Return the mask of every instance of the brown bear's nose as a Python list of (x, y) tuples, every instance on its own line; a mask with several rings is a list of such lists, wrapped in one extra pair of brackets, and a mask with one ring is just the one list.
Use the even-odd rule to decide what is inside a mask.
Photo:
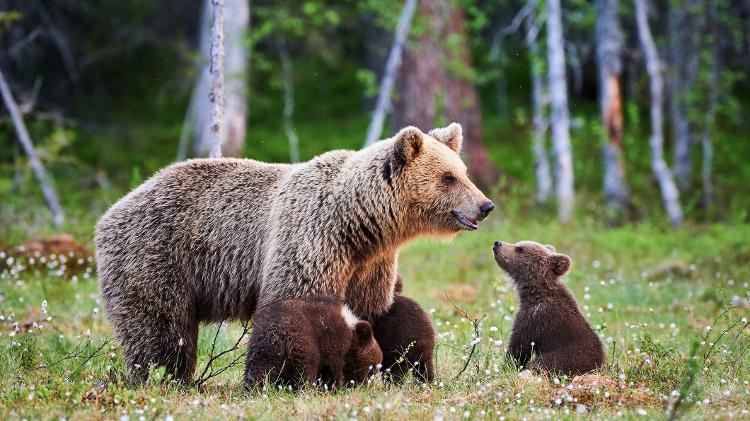
[(483, 217), (486, 217), (494, 208), (494, 204), (493, 202), (488, 200), (488, 201), (484, 202), (480, 207), (480, 211)]
[(502, 246), (502, 242), (500, 240), (496, 240), (494, 243), (494, 245), (496, 248)]

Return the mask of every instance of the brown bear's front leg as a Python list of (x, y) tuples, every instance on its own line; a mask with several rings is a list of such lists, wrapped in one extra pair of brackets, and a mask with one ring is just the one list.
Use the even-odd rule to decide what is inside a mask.
[(393, 302), (394, 288), (396, 281), (396, 266), (397, 256), (396, 253), (377, 257), (363, 264), (355, 270), (347, 287), (345, 301), (357, 317), (370, 321), (388, 310)]

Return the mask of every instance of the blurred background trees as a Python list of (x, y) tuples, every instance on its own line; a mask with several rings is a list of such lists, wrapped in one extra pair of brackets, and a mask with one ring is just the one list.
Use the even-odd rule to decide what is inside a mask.
[[(392, 94), (385, 100), (383, 138), (409, 123), (425, 130), (457, 120), (464, 126), (466, 161), (473, 179), (509, 207), (546, 210), (553, 203), (562, 222), (590, 215), (612, 223), (649, 218), (678, 225), (682, 219), (747, 222), (750, 203), (746, 181), (750, 176), (747, 107), (749, 97), (747, 75), (750, 65), (750, 3), (744, 0), (588, 1), (580, 0), (417, 0), (413, 18), (409, 21)], [(207, 155), (209, 0), (108, 1), (96, 0), (8, 0), (0, 8), (0, 65), (42, 164), (59, 191), (62, 206), (79, 214), (99, 212), (125, 191), (176, 158)], [(327, 0), (225, 0), (226, 98), (223, 146), (224, 154), (278, 162), (305, 160), (332, 148), (362, 148), (404, 1), (388, 0), (339, 1)], [(0, 189), (3, 200), (0, 219), (12, 221), (19, 211), (43, 205), (42, 193), (5, 106), (0, 116)], [(649, 24), (651, 42), (643, 43), (644, 25)], [(654, 95), (662, 78), (661, 100)], [(640, 19), (635, 3), (644, 9)]]

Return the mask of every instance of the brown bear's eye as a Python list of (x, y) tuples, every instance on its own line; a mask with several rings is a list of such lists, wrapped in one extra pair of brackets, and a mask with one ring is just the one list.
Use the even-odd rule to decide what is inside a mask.
[(442, 179), (445, 184), (453, 184), (455, 181), (456, 183), (456, 179), (452, 174), (448, 173), (447, 173), (442, 176)]
[(524, 250), (525, 249), (521, 246), (517, 246), (515, 249), (517, 253), (522, 253)]

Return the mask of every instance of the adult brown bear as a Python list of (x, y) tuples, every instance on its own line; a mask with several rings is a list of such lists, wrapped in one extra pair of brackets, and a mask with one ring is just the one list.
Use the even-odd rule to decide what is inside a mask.
[(461, 125), (454, 124), (425, 134), (415, 127), (403, 128), (397, 135), (359, 151), (331, 151), (299, 165), (271, 164), (245, 159), (196, 159), (167, 166), (112, 206), (98, 223), (95, 238), (99, 281), (107, 315), (124, 347), (126, 359), (141, 379), (150, 364), (162, 365), (179, 380), (189, 381), (195, 369), (198, 323), (251, 318), (256, 308), (278, 299), (307, 297), (328, 293), (343, 300), (358, 317), (369, 320), (387, 310), (392, 302), (399, 247), (422, 235), (451, 236), (463, 229), (474, 230), (494, 205), (469, 180), (459, 154), (462, 142)]

